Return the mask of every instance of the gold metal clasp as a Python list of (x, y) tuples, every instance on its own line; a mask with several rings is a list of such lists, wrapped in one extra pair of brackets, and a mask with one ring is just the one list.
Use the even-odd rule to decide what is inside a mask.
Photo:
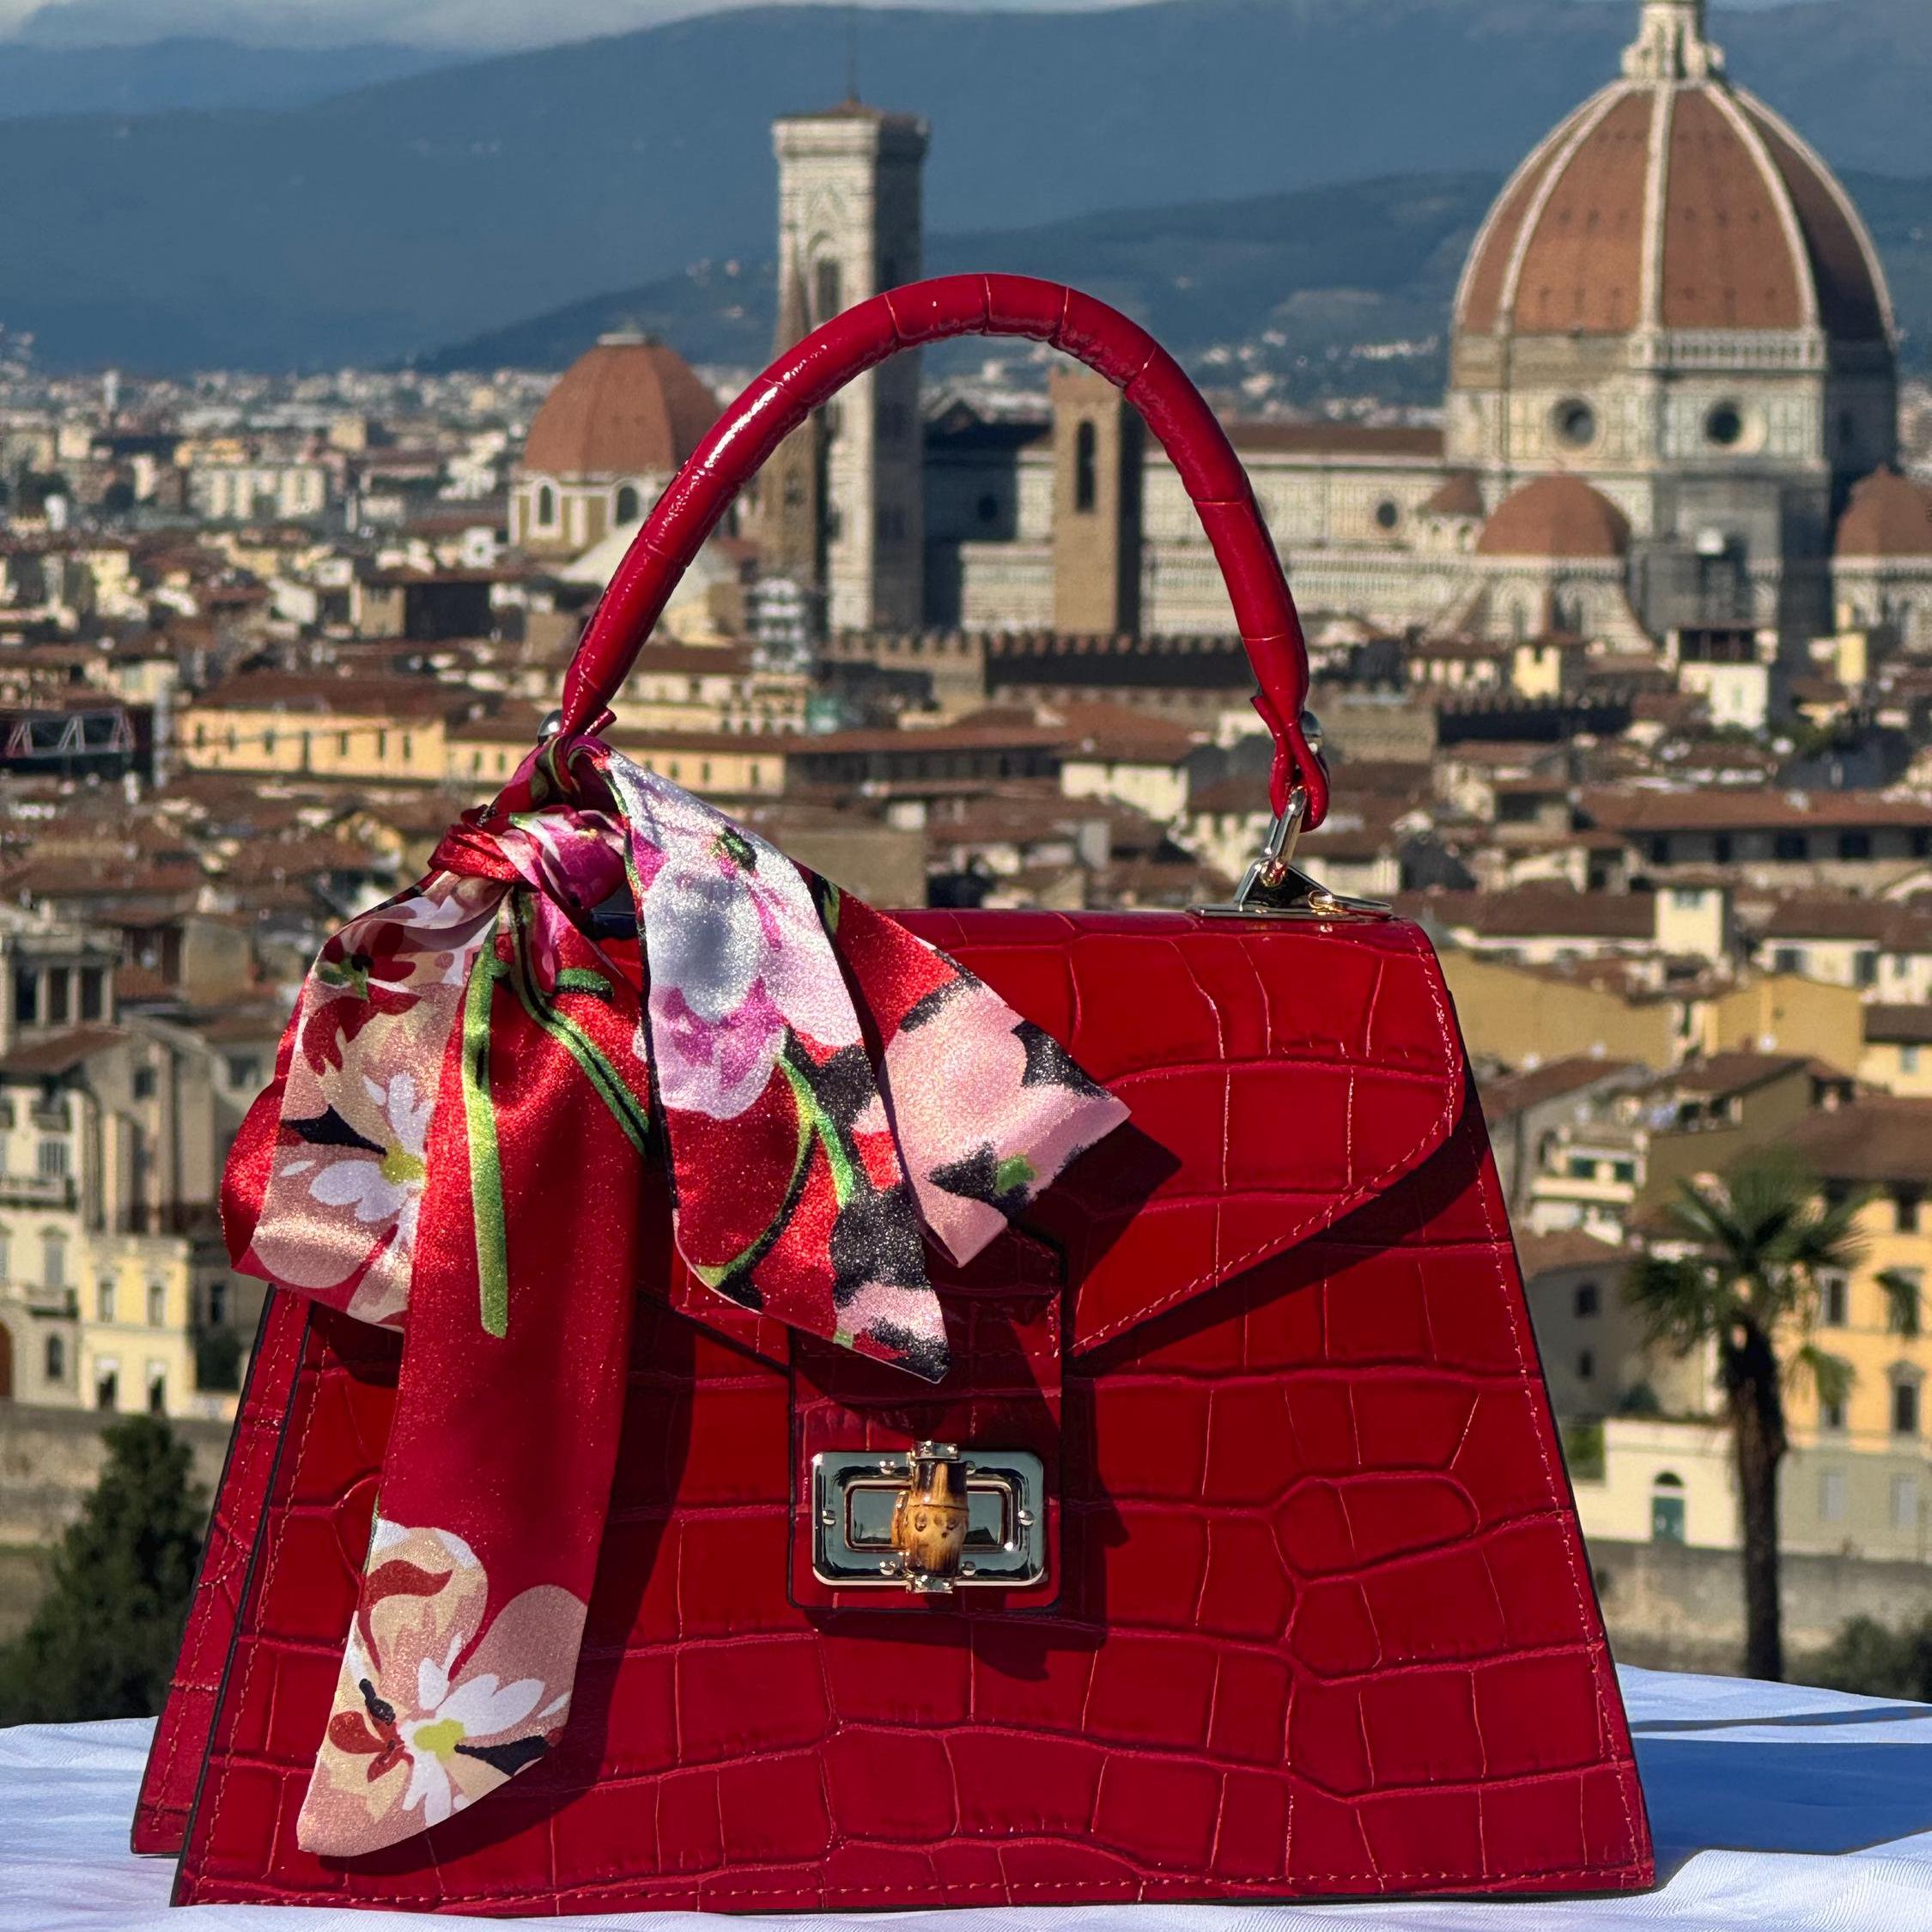
[(962, 1450), (957, 1444), (927, 1441), (903, 1453), (823, 1452), (812, 1460), (813, 1571), (820, 1582), (842, 1588), (894, 1588), (921, 1595), (947, 1595), (962, 1587), (1024, 1588), (1041, 1580), (1046, 1571), (1042, 1491), (1044, 1470), (1040, 1457), (1021, 1451)]

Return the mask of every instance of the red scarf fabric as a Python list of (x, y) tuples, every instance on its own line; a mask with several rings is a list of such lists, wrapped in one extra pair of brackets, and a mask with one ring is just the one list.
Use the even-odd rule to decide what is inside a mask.
[[(654, 1289), (650, 1219), (667, 1184), (677, 1250), (698, 1280), (728, 1299), (934, 1381), (946, 1374), (944, 1325), (921, 1259), (925, 1238), (964, 1262), (1126, 1111), (979, 981), (890, 920), (793, 864), (751, 832), (591, 738), (540, 747), (496, 802), (452, 829), (425, 878), (331, 939), (306, 980), (270, 1086), (244, 1123), (224, 1182), (224, 1212), (236, 1267), (404, 1334), (397, 1401), (359, 1602), (297, 1834), (312, 1852), (351, 1857), (406, 1838), (477, 1801), (549, 1750), (564, 1725), (614, 1473), (635, 1293)], [(636, 939), (605, 938), (614, 906), (635, 920)]]

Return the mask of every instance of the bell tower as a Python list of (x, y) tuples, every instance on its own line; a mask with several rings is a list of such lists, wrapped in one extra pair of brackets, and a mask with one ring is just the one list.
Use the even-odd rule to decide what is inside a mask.
[[(796, 575), (807, 559), (800, 518), (813, 526), (811, 586), (823, 593), (827, 630), (910, 630), (922, 621), (924, 558), (923, 434), (918, 355), (906, 351), (853, 380), (775, 458), (765, 521), (769, 556)], [(782, 118), (773, 125), (779, 193), (778, 270), (781, 334), (816, 327), (845, 308), (921, 274), (922, 171), (928, 138), (925, 121), (848, 101), (828, 112)]]

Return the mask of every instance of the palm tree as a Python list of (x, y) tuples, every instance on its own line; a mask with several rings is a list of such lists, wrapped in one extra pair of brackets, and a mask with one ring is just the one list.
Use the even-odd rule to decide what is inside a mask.
[[(1680, 1251), (1646, 1254), (1632, 1267), (1625, 1294), (1644, 1318), (1648, 1340), (1684, 1354), (1710, 1344), (1716, 1353), (1716, 1383), (1726, 1402), (1740, 1504), (1748, 1675), (1774, 1680), (1783, 1677), (1777, 1509), (1779, 1466), (1787, 1451), (1785, 1379), (1810, 1380), (1823, 1406), (1844, 1402), (1854, 1375), (1849, 1363), (1819, 1346), (1816, 1338), (1823, 1279), (1855, 1265), (1864, 1246), (1855, 1223), (1866, 1197), (1827, 1198), (1816, 1179), (1789, 1155), (1772, 1151), (1748, 1158), (1719, 1182), (1680, 1182), (1673, 1210)], [(1889, 1273), (1878, 1278), (1901, 1333), (1916, 1327), (1918, 1290), (1907, 1277)]]

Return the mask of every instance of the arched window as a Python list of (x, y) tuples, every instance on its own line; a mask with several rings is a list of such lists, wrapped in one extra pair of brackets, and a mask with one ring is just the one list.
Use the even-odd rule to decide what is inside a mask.
[(1660, 1472), (1653, 1480), (1651, 1498), (1651, 1540), (1658, 1542), (1685, 1543), (1686, 1528), (1686, 1502), (1681, 1479), (1670, 1471)]
[(59, 1334), (51, 1334), (46, 1338), (44, 1351), (44, 1379), (50, 1383), (64, 1382), (66, 1373), (66, 1347), (64, 1339)]
[(1075, 510), (1083, 513), (1091, 513), (1095, 508), (1097, 491), (1097, 430), (1092, 422), (1082, 422), (1077, 428), (1075, 451)]
[(821, 258), (814, 267), (814, 322), (822, 323), (840, 313), (843, 306), (841, 273), (838, 264), (833, 260)]
[(553, 527), (556, 519), (556, 498), (555, 489), (547, 483), (539, 488), (537, 497), (537, 522), (539, 527)]
[(638, 520), (641, 515), (641, 499), (639, 491), (631, 484), (623, 484), (617, 489), (615, 501), (615, 521), (620, 525)]

